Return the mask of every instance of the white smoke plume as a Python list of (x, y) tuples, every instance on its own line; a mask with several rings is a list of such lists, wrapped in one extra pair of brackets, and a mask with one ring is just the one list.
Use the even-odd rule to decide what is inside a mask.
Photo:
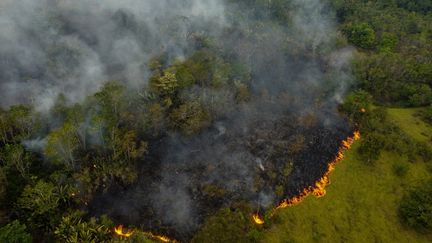
[(141, 88), (145, 86), (149, 75), (147, 65), (148, 59), (164, 50), (174, 57), (182, 57), (188, 49), (187, 39), (192, 27), (208, 32), (217, 32), (225, 23), (224, 6), (220, 1), (208, 0), (190, 0), (184, 1), (162, 0), (127, 0), (123, 1), (109, 0), (105, 1), (89, 0), (64, 1), (60, 0), (8, 0), (0, 2), (0, 105), (5, 106), (21, 103), (32, 103), (39, 111), (46, 111), (51, 107), (58, 94), (63, 93), (73, 102), (79, 102), (99, 89), (106, 80), (118, 79), (126, 82), (130, 88)]

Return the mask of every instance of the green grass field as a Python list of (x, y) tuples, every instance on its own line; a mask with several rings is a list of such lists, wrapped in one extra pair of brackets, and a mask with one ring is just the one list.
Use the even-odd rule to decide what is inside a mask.
[[(399, 202), (408, 189), (424, 180), (431, 178), (431, 173), (427, 170), (427, 165), (423, 162), (409, 163), (407, 159), (384, 151), (379, 160), (373, 166), (362, 163), (357, 156), (356, 150), (358, 142), (346, 154), (345, 158), (336, 168), (331, 177), (332, 184), (327, 187), (327, 196), (320, 198), (309, 196), (299, 205), (280, 210), (274, 218), (270, 220), (268, 228), (264, 232), (263, 242), (432, 242), (432, 236), (418, 233), (403, 226), (399, 220), (398, 213)], [(415, 116), (416, 109), (393, 109), (388, 109), (390, 119), (400, 126), (407, 134), (420, 141), (431, 141), (432, 128)], [(394, 170), (394, 165), (406, 165), (409, 169), (405, 176), (397, 176)]]
[(387, 109), (390, 119), (403, 129), (406, 133), (419, 141), (427, 141), (432, 142), (432, 126), (422, 121), (416, 114), (421, 108), (410, 109), (396, 108), (390, 108), (392, 109)]

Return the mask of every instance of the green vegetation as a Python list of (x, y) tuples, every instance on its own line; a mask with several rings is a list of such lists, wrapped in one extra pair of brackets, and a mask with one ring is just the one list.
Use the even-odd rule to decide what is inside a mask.
[(400, 214), (402, 219), (405, 224), (419, 231), (432, 231), (432, 186), (430, 181), (422, 184), (417, 188), (411, 191), (402, 201), (400, 207)]
[[(413, 163), (393, 152), (383, 151), (373, 166), (364, 163), (359, 154), (360, 141), (354, 144), (353, 148), (347, 152), (344, 160), (338, 165), (331, 177), (332, 184), (327, 188), (327, 195), (322, 198), (309, 197), (299, 205), (280, 210), (270, 221), (271, 228), (264, 231), (261, 240), (265, 242), (338, 242), (342, 241), (353, 242), (430, 242), (432, 238), (430, 233), (419, 233), (408, 226), (421, 227), (430, 226), (430, 182), (425, 188), (423, 183), (432, 179), (432, 175), (430, 171), (430, 162), (417, 161)], [(414, 115), (417, 109), (389, 109), (390, 119), (418, 119)], [(432, 135), (432, 128), (420, 121), (407, 127), (402, 130), (407, 133), (413, 130)], [(413, 188), (423, 188), (411, 194), (407, 193)], [(416, 205), (423, 205), (424, 210), (420, 213), (415, 210), (420, 208)], [(395, 170), (395, 166), (404, 168)], [(401, 210), (402, 218), (398, 215)], [(401, 173), (405, 175), (401, 178)], [(406, 195), (409, 199), (404, 199)], [(420, 137), (412, 137), (416, 139)]]
[(111, 229), (114, 225), (107, 217), (103, 216), (99, 222), (96, 218), (92, 218), (87, 222), (82, 220), (83, 213), (78, 211), (63, 217), (60, 223), (57, 227), (54, 232), (58, 239), (60, 239), (66, 242), (105, 242), (111, 239)]
[(250, 219), (251, 210), (239, 209), (224, 208), (219, 211), (213, 216), (206, 221), (206, 223), (194, 237), (191, 242), (197, 243), (202, 242), (216, 243), (221, 242), (250, 242), (254, 240), (254, 233), (259, 233), (253, 230), (253, 224)]
[(369, 49), (373, 47), (375, 43), (375, 32), (373, 28), (367, 23), (362, 23), (351, 26), (347, 26), (345, 30), (346, 34), (347, 37), (350, 42), (357, 46), (365, 49)]
[(30, 234), (26, 232), (26, 226), (21, 224), (17, 221), (16, 220), (0, 228), (0, 242), (15, 243), (30, 243), (32, 242), (32, 238)]
[(422, 121), (422, 117), (418, 115), (427, 110), (423, 108), (410, 109), (396, 108), (389, 108), (388, 112), (392, 120), (400, 127), (409, 135), (415, 139), (423, 142), (432, 141), (432, 135), (429, 130), (432, 129), (432, 125)]
[(367, 91), (373, 95), (375, 101), (381, 104), (395, 104), (403, 106), (419, 106), (431, 104), (432, 96), (431, 82), (432, 78), (432, 43), (431, 39), (432, 27), (431, 1), (413, 1), (409, 0), (379, 1), (330, 0), (337, 14), (340, 24), (340, 28), (345, 34), (349, 42), (360, 49), (355, 61), (354, 71), (359, 87)]
[[(42, 114), (30, 105), (16, 105), (0, 109), (0, 242), (109, 242), (130, 241), (113, 236), (113, 222), (105, 215), (88, 212), (90, 202), (111, 188), (124, 191), (144, 177), (162, 179), (152, 171), (141, 174), (143, 167), (159, 167), (146, 158), (158, 161), (157, 148), (168, 135), (185, 140), (209, 130), (217, 119), (228, 119), (246, 104), (258, 100), (267, 104), (250, 116), (271, 114), (274, 103), (292, 104), (293, 109), (305, 104), (289, 92), (279, 90), (285, 79), (264, 71), (284, 69), (278, 65), (282, 56), (292, 56), (294, 69), (311, 59), (316, 72), (323, 72), (330, 84), (337, 81), (327, 69), (331, 62), (328, 54), (333, 46), (346, 47), (348, 43), (356, 48), (352, 62), (353, 81), (350, 92), (339, 108), (355, 128), (361, 131), (362, 139), (354, 145), (332, 175), (332, 183), (325, 198), (308, 197), (299, 205), (280, 210), (271, 218), (268, 211), (265, 225), (254, 225), (250, 218), (252, 211), (249, 204), (236, 202), (227, 206), (223, 199), (228, 197), (237, 198), (230, 191), (210, 183), (190, 189), (215, 205), (212, 209), (226, 206), (207, 218), (204, 224), (192, 238), (193, 242), (432, 242), (432, 236), (432, 75), (432, 1), (396, 0), (389, 1), (353, 0), (328, 0), (324, 10), (335, 14), (339, 31), (330, 44), (316, 45), (308, 40), (299, 41), (287, 34), (275, 38), (279, 42), (268, 42), (279, 29), (294, 25), (292, 10), (297, 1), (272, 0), (227, 0), (242, 11), (230, 10), (228, 14), (235, 24), (221, 32), (227, 43), (216, 43), (201, 30), (193, 33), (184, 33), (193, 44), (192, 51), (180, 59), (171, 58), (163, 49), (147, 62), (138, 64), (149, 70), (148, 87), (132, 92), (131, 88), (116, 80), (107, 81), (97, 92), (77, 104), (60, 94), (49, 112)], [(260, 164), (261, 173), (275, 185), (265, 185), (264, 180), (254, 180), (253, 190), (273, 186), (275, 196), (281, 198), (285, 192), (285, 186), (275, 180), (279, 177), (287, 178), (295, 169), (293, 159), (283, 157), (280, 168)], [(74, 72), (61, 69), (62, 56), (66, 55), (72, 64), (78, 65), (78, 51), (59, 44), (43, 53), (53, 58), (45, 65), (56, 78), (70, 77)], [(310, 144), (302, 131), (293, 129), (289, 145), (281, 138), (272, 149), (278, 155), (286, 153), (294, 157)], [(328, 99), (319, 85), (302, 82), (299, 93), (309, 89), (314, 95), (310, 102), (311, 114)], [(267, 42), (290, 46), (279, 49), (281, 57), (267, 57), (268, 63), (258, 65), (253, 58), (273, 55)], [(135, 230), (131, 242), (151, 242), (151, 235), (132, 225)], [(313, 126), (315, 115), (306, 115), (291, 123), (301, 123), (306, 130)], [(239, 19), (251, 17), (251, 21), (238, 36), (226, 34), (237, 31), (235, 25), (244, 23)], [(247, 36), (248, 43), (232, 47), (230, 38)], [(197, 170), (200, 176), (209, 175), (217, 166), (211, 165)], [(149, 223), (155, 228), (173, 230), (157, 219)], [(225, 133), (224, 128), (216, 127), (213, 136), (238, 136)], [(271, 136), (257, 136), (250, 140), (277, 140), (278, 133)], [(252, 87), (252, 83), (273, 81), (275, 85)], [(235, 127), (238, 133), (251, 132), (244, 128), (241, 120)], [(65, 21), (64, 32), (74, 31)], [(230, 48), (239, 48), (238, 58)], [(256, 48), (257, 56), (248, 52)], [(157, 212), (150, 211), (147, 215), (154, 216)], [(250, 68), (260, 66), (254, 73)], [(242, 6), (251, 6), (244, 12)], [(228, 45), (227, 50), (220, 47), (224, 44)], [(226, 147), (236, 146), (227, 142)], [(110, 63), (115, 70), (116, 63)]]
[[(149, 65), (152, 71), (149, 88), (131, 93), (126, 86), (117, 81), (109, 81), (97, 92), (81, 103), (73, 103), (63, 95), (59, 95), (48, 116), (37, 112), (29, 106), (19, 105), (0, 111), (0, 225), (5, 227), (1, 237), (9, 240), (12, 232), (17, 232), (18, 237), (28, 231), (36, 241), (97, 242), (107, 242), (118, 239), (112, 233), (113, 223), (104, 215), (93, 217), (89, 216), (88, 205), (98, 193), (105, 192), (110, 187), (121, 187), (126, 188), (137, 182), (139, 167), (149, 162), (145, 158), (149, 152), (150, 141), (161, 140), (169, 134), (181, 133), (186, 138), (199, 134), (210, 126), (213, 118), (221, 111), (225, 112), (224, 103), (231, 100), (236, 104), (248, 101), (250, 97), (249, 76), (240, 63), (223, 59), (216, 49), (204, 47), (187, 59), (170, 64), (162, 57), (156, 57), (150, 61)], [(228, 97), (208, 97), (207, 94), (190, 92), (194, 85), (215, 92), (226, 92)], [(214, 197), (222, 200), (225, 192), (209, 184), (204, 193), (210, 198)], [(142, 241), (152, 237), (135, 228), (134, 240)], [(29, 148), (25, 146), (25, 142), (34, 143), (35, 147)], [(44, 133), (45, 139), (38, 139)]]

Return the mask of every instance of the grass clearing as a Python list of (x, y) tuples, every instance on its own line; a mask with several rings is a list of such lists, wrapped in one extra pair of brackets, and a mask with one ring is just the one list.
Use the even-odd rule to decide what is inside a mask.
[[(407, 189), (418, 184), (422, 181), (431, 178), (431, 174), (428, 170), (427, 164), (422, 162), (410, 163), (406, 158), (384, 151), (374, 166), (370, 166), (359, 160), (356, 150), (358, 145), (358, 141), (346, 154), (345, 159), (338, 165), (331, 177), (332, 183), (327, 189), (327, 195), (322, 198), (308, 197), (299, 205), (280, 210), (271, 221), (268, 229), (264, 231), (262, 242), (412, 242), (432, 242), (432, 235), (424, 235), (404, 227), (400, 222), (397, 214), (399, 202)], [(430, 141), (431, 127), (420, 120), (415, 114), (418, 109), (393, 109), (388, 109), (390, 118), (404, 130), (407, 134), (420, 141)], [(407, 173), (403, 175), (397, 175), (395, 171), (395, 165), (408, 167)]]
[(411, 109), (401, 108), (391, 108), (387, 109), (390, 120), (394, 122), (400, 127), (409, 135), (415, 139), (419, 141), (427, 141), (431, 142), (432, 136), (432, 126), (422, 121), (420, 117), (416, 115), (422, 108), (415, 108)]

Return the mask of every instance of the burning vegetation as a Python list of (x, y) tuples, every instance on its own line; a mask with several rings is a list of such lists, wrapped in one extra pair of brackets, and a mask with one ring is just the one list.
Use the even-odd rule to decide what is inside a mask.
[(124, 231), (123, 229), (123, 225), (119, 225), (115, 227), (114, 226), (114, 230), (115, 234), (121, 237), (123, 237), (128, 238), (132, 236), (134, 232), (133, 231), (133, 230), (128, 231)]
[(260, 213), (255, 213), (257, 214), (253, 214), (252, 218), (253, 218), (254, 223), (258, 225), (261, 225), (265, 223), (264, 219), (258, 214)]
[[(18, 23), (30, 26), (16, 28), (19, 36), (28, 38), (34, 58), (32, 66), (22, 63), (11, 49), (0, 62), (0, 79), (9, 81), (0, 87), (24, 87), (21, 82), (31, 76), (29, 88), (20, 88), (20, 96), (6, 102), (26, 103), (0, 111), (1, 160), (19, 161), (12, 175), (21, 175), (27, 183), (16, 201), (21, 211), (38, 217), (26, 219), (36, 231), (40, 222), (62, 222), (45, 228), (59, 229), (48, 233), (61, 240), (68, 240), (74, 235), (66, 229), (103, 224), (104, 234), (94, 233), (83, 241), (106, 241), (108, 237), (132, 238), (142, 236), (162, 242), (188, 241), (208, 218), (220, 209), (243, 203), (248, 207), (266, 211), (282, 200), (278, 208), (296, 204), (308, 195), (323, 196), (332, 170), (357, 135), (346, 140), (353, 130), (347, 119), (337, 110), (350, 77), (349, 72), (350, 48), (334, 45), (338, 37), (329, 17), (323, 14), (326, 6), (317, 0), (306, 3), (296, 0), (288, 1), (283, 15), (272, 13), (267, 5), (251, 6), (249, 1), (148, 0), (136, 7), (136, 1), (101, 3), (93, 0), (91, 9), (85, 1), (70, 2), (51, 0), (49, 4), (31, 4), (29, 20)], [(11, 13), (22, 10), (23, 6), (12, 1), (7, 3)], [(264, 219), (256, 213), (252, 219), (258, 224), (264, 224)], [(50, 221), (48, 212), (53, 212), (58, 218)], [(39, 198), (41, 190), (52, 196)], [(30, 170), (35, 168), (40, 177), (34, 177)], [(131, 225), (134, 230), (125, 230), (122, 224)], [(8, 15), (10, 22), (15, 22), (15, 14)], [(39, 9), (47, 9), (46, 13), (39, 15)], [(76, 212), (71, 216), (62, 214), (70, 211)], [(33, 28), (30, 23), (42, 23)], [(46, 170), (53, 175), (39, 173)], [(115, 81), (97, 83), (107, 79)]]
[(123, 225), (119, 225), (115, 227), (114, 226), (113, 230), (116, 236), (127, 239), (127, 238), (131, 238), (134, 234), (138, 235), (142, 235), (146, 237), (147, 238), (155, 240), (162, 242), (176, 243), (177, 241), (166, 236), (162, 235), (158, 235), (151, 232), (147, 232), (139, 231), (135, 232), (135, 230), (124, 230)]
[[(326, 193), (325, 189), (330, 183), (330, 178), (329, 178), (337, 163), (344, 159), (344, 152), (350, 148), (353, 142), (360, 139), (360, 131), (355, 131), (352, 136), (347, 138), (347, 139), (342, 141), (340, 148), (337, 154), (335, 159), (328, 164), (327, 170), (321, 178), (315, 182), (315, 184), (304, 189), (300, 194), (293, 197), (289, 199), (285, 199), (276, 206), (273, 210), (271, 215), (275, 214), (277, 210), (291, 206), (294, 206), (302, 202), (304, 198), (311, 194), (317, 197), (323, 197)], [(265, 223), (262, 217), (257, 213), (252, 215), (253, 220), (256, 224), (261, 225)]]
[(144, 232), (143, 234), (149, 238), (152, 239), (157, 240), (161, 242), (163, 242), (176, 243), (177, 241), (173, 239), (170, 239), (169, 237), (162, 235), (156, 235), (150, 232)]

